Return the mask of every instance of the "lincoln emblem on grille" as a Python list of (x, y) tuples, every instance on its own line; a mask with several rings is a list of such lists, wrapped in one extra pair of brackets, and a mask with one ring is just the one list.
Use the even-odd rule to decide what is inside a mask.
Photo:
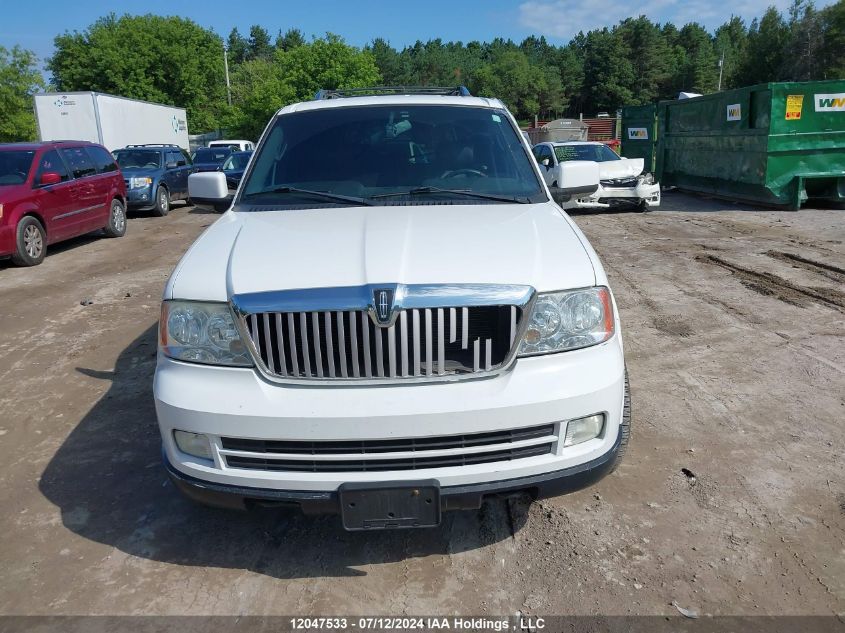
[(376, 319), (380, 325), (387, 325), (391, 319), (391, 313), (393, 308), (394, 292), (392, 289), (376, 289), (374, 292), (374, 303)]

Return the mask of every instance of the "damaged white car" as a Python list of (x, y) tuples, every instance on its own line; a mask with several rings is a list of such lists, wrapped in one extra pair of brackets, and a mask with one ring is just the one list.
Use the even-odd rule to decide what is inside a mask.
[(608, 208), (620, 205), (632, 205), (643, 211), (659, 206), (661, 198), (660, 185), (654, 181), (653, 174), (644, 171), (644, 160), (623, 158), (618, 155), (604, 143), (584, 141), (570, 141), (566, 142), (545, 142), (533, 146), (533, 153), (541, 168), (540, 170), (549, 186), (561, 186), (561, 164), (570, 161), (591, 161), (599, 164), (600, 185), (594, 193), (571, 199), (560, 204), (565, 209), (601, 207)]

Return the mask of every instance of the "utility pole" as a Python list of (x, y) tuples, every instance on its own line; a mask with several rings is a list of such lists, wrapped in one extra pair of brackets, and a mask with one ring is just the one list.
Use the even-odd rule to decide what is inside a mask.
[(225, 76), (227, 92), (227, 98), (228, 104), (231, 108), (232, 103), (230, 81), (228, 63), (228, 48), (224, 43), (224, 60)]
[(719, 76), (718, 83), (717, 92), (721, 90), (721, 86), (723, 73), (724, 60), (725, 52), (723, 48), (721, 57), (719, 61)]

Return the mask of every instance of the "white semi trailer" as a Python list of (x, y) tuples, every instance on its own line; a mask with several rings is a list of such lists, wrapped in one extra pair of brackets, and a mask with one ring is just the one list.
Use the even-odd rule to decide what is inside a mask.
[(188, 151), (190, 148), (186, 113), (185, 109), (95, 92), (37, 93), (34, 100), (40, 140), (44, 141), (55, 140), (85, 140), (102, 144), (110, 151), (133, 144), (176, 144)]

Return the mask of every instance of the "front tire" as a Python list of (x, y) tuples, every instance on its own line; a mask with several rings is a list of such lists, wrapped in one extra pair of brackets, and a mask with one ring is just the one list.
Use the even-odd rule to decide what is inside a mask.
[(46, 254), (46, 233), (41, 223), (35, 217), (25, 216), (18, 224), (16, 232), (16, 251), (11, 257), (12, 262), (19, 266), (33, 266), (41, 264)]
[(116, 199), (112, 201), (111, 206), (108, 224), (104, 228), (105, 236), (112, 238), (122, 237), (126, 231), (126, 212), (122, 202)]
[(155, 215), (162, 217), (168, 215), (170, 208), (170, 198), (169, 193), (166, 188), (159, 186), (156, 190), (156, 203), (154, 209)]

